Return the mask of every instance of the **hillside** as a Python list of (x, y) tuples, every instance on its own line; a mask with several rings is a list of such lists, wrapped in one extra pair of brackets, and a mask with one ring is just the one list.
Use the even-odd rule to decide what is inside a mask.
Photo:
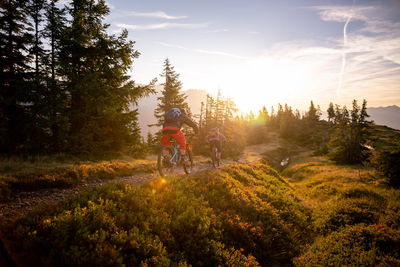
[[(253, 266), (341, 266), (345, 265), (356, 266), (399, 266), (400, 231), (399, 224), (400, 190), (388, 187), (385, 180), (374, 169), (360, 165), (337, 165), (324, 156), (313, 156), (310, 150), (280, 138), (274, 133), (270, 133), (268, 143), (248, 147), (240, 160), (241, 164), (231, 162), (216, 170), (203, 169), (191, 177), (176, 175), (161, 179), (156, 177), (140, 183), (129, 185), (127, 180), (85, 190), (58, 203), (44, 206), (15, 221), (10, 218), (3, 220), (0, 232), (4, 247), (0, 249), (0, 254), (21, 266), (88, 265), (103, 265), (210, 266), (222, 265)], [(264, 162), (278, 163), (289, 154), (291, 163), (279, 173)], [(101, 167), (85, 169), (91, 174), (95, 169), (101, 174)]]

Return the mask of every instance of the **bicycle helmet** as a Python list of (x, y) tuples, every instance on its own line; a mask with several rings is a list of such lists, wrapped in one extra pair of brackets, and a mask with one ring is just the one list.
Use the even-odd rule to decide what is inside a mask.
[(165, 117), (165, 121), (169, 122), (173, 122), (177, 120), (180, 116), (182, 112), (181, 111), (179, 108), (173, 108), (171, 109), (167, 112), (166, 113), (164, 117)]

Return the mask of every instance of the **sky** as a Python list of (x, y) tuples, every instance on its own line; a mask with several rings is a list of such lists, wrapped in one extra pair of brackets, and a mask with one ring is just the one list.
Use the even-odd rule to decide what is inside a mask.
[(400, 105), (400, 0), (349, 0), (345, 1), (283, 0), (279, 1), (257, 0), (156, 0), (138, 1), (106, 0), (111, 12), (105, 20), (110, 24), (109, 32), (117, 34), (124, 29), (128, 30), (130, 39), (136, 42), (135, 47), (142, 55), (133, 63), (132, 76), (137, 83), (148, 83), (154, 78), (162, 79), (159, 75), (162, 71), (163, 61), (168, 58), (179, 74), (184, 89), (203, 89), (213, 94), (220, 90), (222, 94), (233, 99), (239, 108), (245, 111), (260, 109), (263, 105), (270, 106), (278, 103), (286, 103), (301, 110), (306, 110), (312, 100), (324, 110), (330, 102), (350, 106), (353, 99), (359, 100), (366, 99), (370, 107), (377, 106)]

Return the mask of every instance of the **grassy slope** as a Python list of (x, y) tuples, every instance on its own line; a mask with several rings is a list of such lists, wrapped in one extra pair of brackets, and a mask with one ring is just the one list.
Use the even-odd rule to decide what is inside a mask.
[(381, 126), (375, 125), (369, 130), (373, 145), (380, 151), (388, 151), (399, 150), (400, 148), (400, 130), (391, 129), (391, 128), (385, 126)]
[[(283, 172), (284, 179), (264, 164), (242, 165), (230, 165), (214, 172), (206, 172), (195, 178), (185, 179), (170, 177), (166, 180), (158, 180), (142, 187), (128, 187), (112, 185), (87, 192), (64, 204), (53, 208), (46, 208), (30, 215), (11, 226), (0, 228), (7, 246), (24, 264), (23, 259), (42, 264), (82, 264), (127, 263), (132, 264), (147, 263), (157, 265), (184, 264), (202, 265), (231, 264), (242, 265), (280, 265), (293, 263), (299, 266), (338, 266), (342, 265), (393, 266), (400, 265), (400, 191), (387, 187), (372, 168), (361, 166), (336, 165), (325, 157), (314, 157), (304, 149), (277, 139), (276, 143), (266, 145), (269, 156), (283, 157), (296, 152), (288, 167)], [(398, 146), (398, 132), (384, 127), (377, 127), (372, 130), (375, 136), (374, 145), (380, 149), (391, 149)], [(251, 152), (246, 157), (255, 159), (262, 151)]]
[(280, 266), (290, 264), (293, 257), (298, 255), (302, 244), (309, 240), (309, 212), (296, 197), (292, 188), (276, 171), (263, 164), (251, 165), (228, 165), (216, 171), (204, 172), (195, 177), (185, 179), (174, 177), (156, 180), (143, 186), (135, 187), (120, 185), (111, 185), (93, 190), (82, 194), (76, 198), (54, 208), (46, 208), (30, 215), (12, 225), (2, 227), (3, 237), (19, 264), (26, 265), (34, 263), (40, 265), (74, 265), (125, 264), (132, 265), (147, 264), (161, 266), (190, 264), (196, 266), (234, 265), (241, 266), (254, 266), (259, 265)]
[(370, 266), (380, 265), (387, 266), (395, 266), (400, 264), (400, 219), (399, 215), (400, 207), (400, 191), (389, 188), (378, 179), (375, 170), (362, 166), (356, 166), (336, 165), (325, 157), (308, 157), (304, 155), (282, 172), (296, 189), (297, 194), (302, 200), (304, 205), (312, 210), (314, 241), (306, 247), (301, 255), (294, 260), (295, 264), (299, 266), (365, 265)]

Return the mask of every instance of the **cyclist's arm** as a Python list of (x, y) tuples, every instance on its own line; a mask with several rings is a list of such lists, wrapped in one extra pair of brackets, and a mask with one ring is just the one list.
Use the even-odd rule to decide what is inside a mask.
[(199, 130), (197, 124), (191, 119), (186, 115), (183, 115), (183, 119), (182, 122), (186, 124), (192, 128), (193, 128), (194, 132), (197, 134)]
[(219, 133), (219, 137), (223, 140), (221, 141), (226, 141), (226, 137), (221, 133)]

